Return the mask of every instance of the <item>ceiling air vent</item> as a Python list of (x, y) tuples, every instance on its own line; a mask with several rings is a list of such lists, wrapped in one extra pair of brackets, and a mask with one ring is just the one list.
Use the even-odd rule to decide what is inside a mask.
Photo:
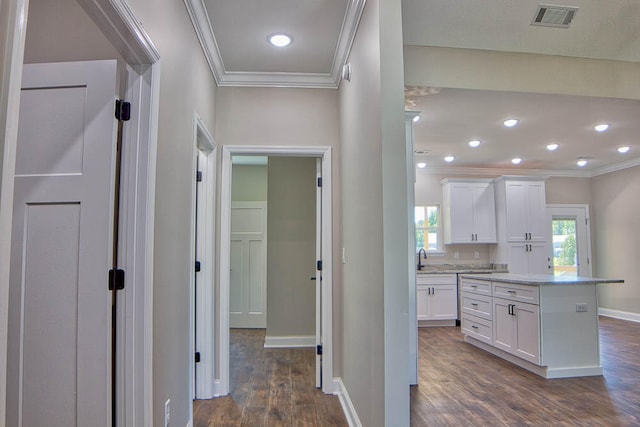
[(562, 28), (568, 28), (578, 10), (578, 7), (547, 5), (540, 5), (537, 10), (531, 25)]

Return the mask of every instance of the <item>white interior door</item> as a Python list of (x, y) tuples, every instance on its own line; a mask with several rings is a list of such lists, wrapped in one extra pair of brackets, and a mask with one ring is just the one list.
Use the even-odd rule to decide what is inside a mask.
[(230, 328), (266, 328), (266, 262), (267, 230), (267, 202), (233, 202), (231, 216), (230, 285)]
[(107, 272), (111, 268), (112, 248), (115, 140), (117, 123), (114, 117), (117, 61), (93, 61), (68, 63), (25, 65), (21, 98), (16, 167), (10, 281), (7, 424), (18, 426), (107, 426), (111, 424), (111, 295), (107, 286)]

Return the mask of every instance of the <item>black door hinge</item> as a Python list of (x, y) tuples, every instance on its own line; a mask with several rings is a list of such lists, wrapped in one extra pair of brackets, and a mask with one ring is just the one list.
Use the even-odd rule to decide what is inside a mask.
[(316, 349), (316, 353), (317, 355), (321, 355), (323, 354), (323, 350), (322, 345), (317, 345)]
[(317, 262), (317, 269), (318, 271), (322, 271), (322, 262), (323, 261), (319, 260)]
[(130, 102), (128, 102), (121, 100), (116, 100), (115, 105), (115, 118), (120, 121), (130, 121), (130, 114), (131, 106)]
[(201, 357), (200, 352), (195, 352), (195, 354), (194, 359), (195, 363), (199, 363), (201, 361)]
[(317, 180), (317, 185), (318, 187), (322, 187), (322, 177), (318, 177)]
[(110, 291), (115, 289), (120, 290), (124, 289), (125, 285), (125, 271), (121, 269), (110, 269), (108, 277), (108, 288)]
[(203, 176), (202, 172), (201, 171), (197, 171), (196, 174), (196, 182), (202, 182)]
[(200, 261), (196, 261), (195, 264), (195, 272), (200, 272), (201, 270), (201, 265)]

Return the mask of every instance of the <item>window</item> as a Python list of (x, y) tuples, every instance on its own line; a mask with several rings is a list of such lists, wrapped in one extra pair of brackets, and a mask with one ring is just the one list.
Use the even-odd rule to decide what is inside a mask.
[(416, 206), (415, 211), (416, 250), (417, 251), (423, 248), (427, 251), (440, 251), (439, 220), (439, 206), (432, 205), (434, 206)]

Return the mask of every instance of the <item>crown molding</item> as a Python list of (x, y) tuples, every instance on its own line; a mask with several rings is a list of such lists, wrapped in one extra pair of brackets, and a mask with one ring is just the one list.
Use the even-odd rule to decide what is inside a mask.
[(242, 72), (232, 72), (226, 71), (209, 17), (203, 0), (183, 0), (187, 9), (195, 31), (211, 71), (218, 86), (261, 87), (288, 87), (311, 88), (337, 88), (340, 82), (342, 67), (348, 58), (357, 30), (366, 0), (349, 0), (338, 40), (330, 73)]
[(637, 166), (640, 166), (640, 157), (630, 159), (626, 161), (606, 166), (593, 170), (589, 176), (594, 177), (606, 174)]

